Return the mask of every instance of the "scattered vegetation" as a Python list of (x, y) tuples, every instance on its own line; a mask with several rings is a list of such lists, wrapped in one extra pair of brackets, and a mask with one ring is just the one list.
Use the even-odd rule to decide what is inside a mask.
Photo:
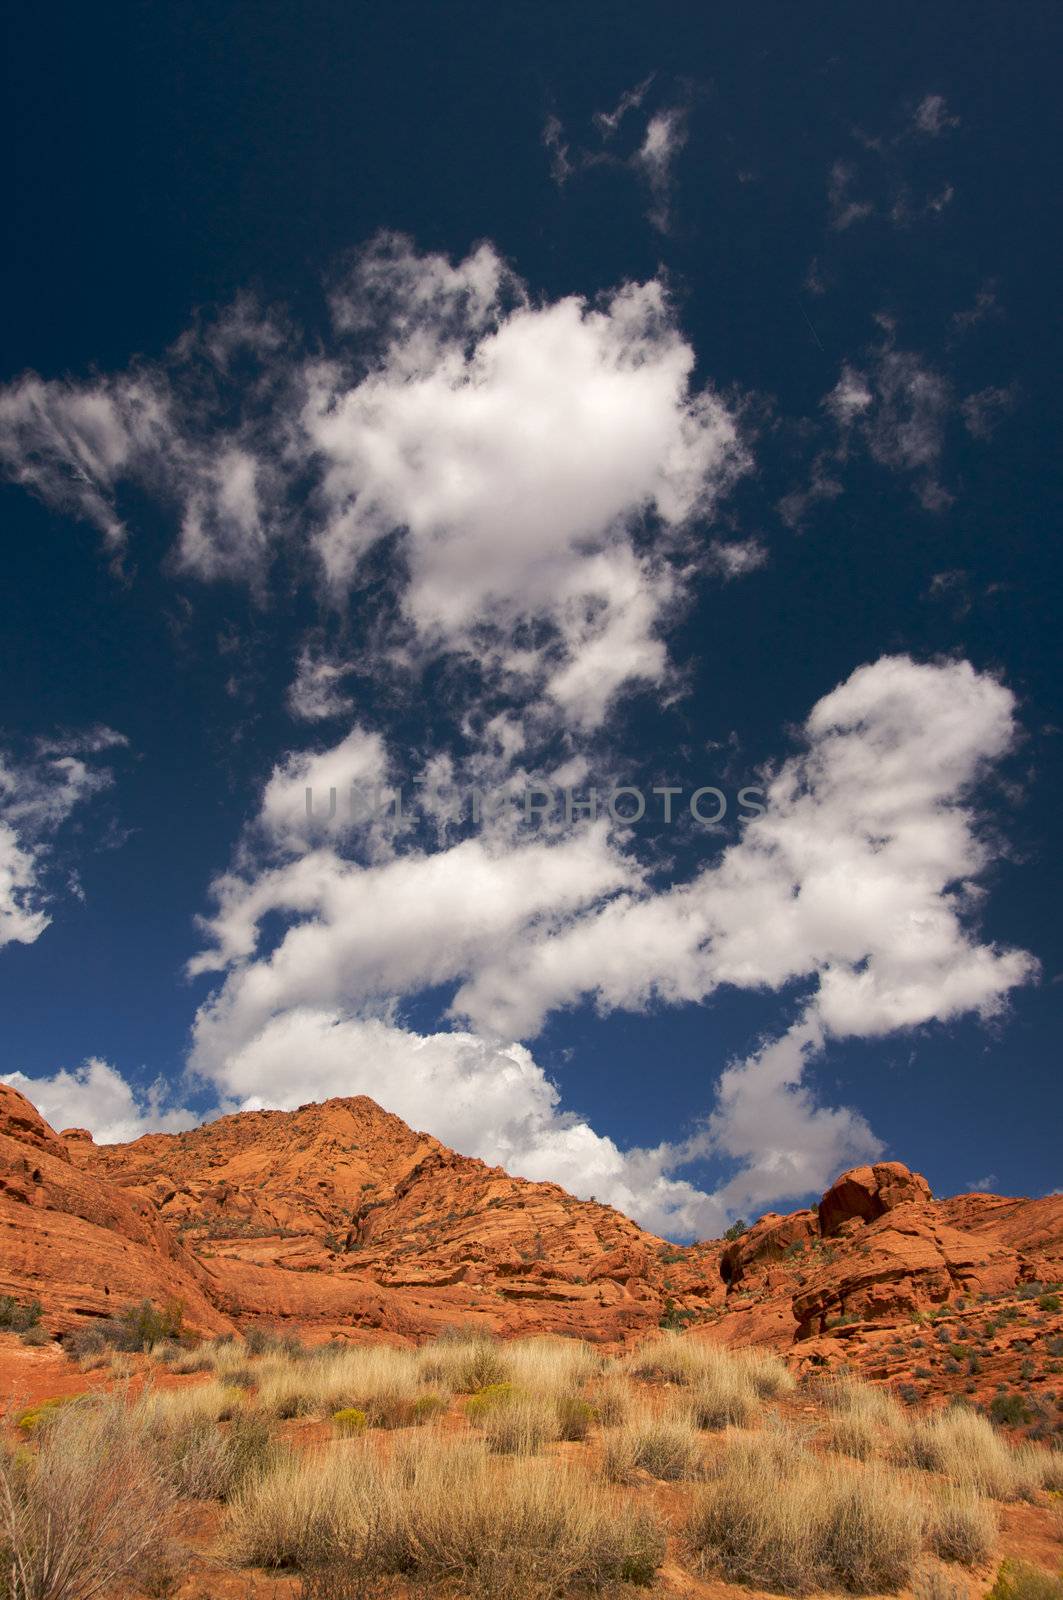
[(0, 1295), (0, 1329), (24, 1334), (38, 1326), (43, 1309), (40, 1302), (35, 1300), (23, 1304), (10, 1295)]
[[(908, 1411), (891, 1391), (839, 1372), (797, 1385), (780, 1359), (664, 1332), (615, 1359), (576, 1339), (532, 1338), (504, 1344), (467, 1331), (414, 1348), (333, 1344), (311, 1350), (281, 1331), (189, 1344), (176, 1307), (159, 1313), (146, 1302), (109, 1322), (102, 1359), (120, 1374), (148, 1374), (111, 1396), (56, 1397), (10, 1418), (0, 1459), (0, 1592), (4, 1600), (99, 1600), (126, 1584), (162, 1596), (181, 1503), (214, 1500), (224, 1524), (224, 1560), (298, 1575), (303, 1600), (369, 1600), (400, 1578), (417, 1594), (436, 1585), (475, 1600), (552, 1600), (653, 1582), (671, 1533), (673, 1558), (698, 1574), (787, 1594), (884, 1594), (908, 1587), (923, 1600), (953, 1600), (935, 1562), (957, 1570), (982, 1568), (996, 1549), (998, 1502), (1036, 1501), (1063, 1490), (1063, 1452), (1012, 1440), (992, 1419), (962, 1402), (927, 1416)], [(1062, 1600), (1011, 1565), (998, 1574), (995, 1600)], [(153, 1387), (141, 1349), (183, 1382)], [(782, 1422), (791, 1395), (799, 1402), (800, 1432)]]

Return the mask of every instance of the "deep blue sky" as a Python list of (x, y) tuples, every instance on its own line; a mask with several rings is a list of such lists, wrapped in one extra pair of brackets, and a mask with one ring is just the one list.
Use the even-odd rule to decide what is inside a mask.
[[(824, 1100), (857, 1106), (886, 1147), (948, 1193), (991, 1175), (999, 1192), (1039, 1193), (1062, 1185), (1059, 1017), (1063, 993), (1058, 816), (1063, 792), (1058, 465), (1058, 6), (921, 3), (897, 7), (341, 3), (12, 7), (8, 25), (5, 381), (31, 368), (47, 380), (123, 371), (136, 356), (154, 363), (193, 324), (247, 291), (286, 309), (311, 342), (324, 335), (323, 281), (382, 227), (458, 260), (487, 238), (543, 302), (665, 274), (701, 380), (742, 401), (755, 468), (722, 504), (717, 532), (764, 541), (769, 565), (719, 593), (706, 581), (669, 638), (688, 675), (688, 695), (664, 710), (653, 690), (631, 693), (616, 714), (614, 745), (638, 769), (714, 775), (709, 742), (731, 743), (736, 772), (789, 754), (792, 728), (859, 664), (889, 653), (963, 657), (1013, 689), (1025, 737), (982, 802), (1006, 844), (985, 876), (984, 937), (1031, 951), (1044, 970), (991, 1024), (974, 1017), (829, 1045), (814, 1072)], [(6, 564), (0, 636), (0, 746), (23, 755), (35, 739), (102, 723), (129, 739), (111, 760), (115, 782), (56, 837), (48, 871), (77, 870), (85, 898), (58, 896), (46, 932), (0, 952), (0, 1070), (42, 1077), (100, 1056), (135, 1083), (180, 1079), (194, 1013), (211, 984), (183, 977), (212, 879), (227, 866), (274, 761), (324, 735), (294, 726), (283, 704), (301, 637), (324, 614), (314, 593), (283, 573), (265, 600), (231, 580), (208, 584), (172, 571), (173, 512), (140, 488), (122, 491), (121, 514), (135, 536), (125, 577), (109, 568), (94, 528), (10, 485), (2, 489)], [(598, 1016), (590, 1004), (552, 1016), (533, 1048), (570, 1106), (623, 1147), (678, 1137), (706, 1111), (715, 1074), (788, 1016), (788, 996), (726, 989), (704, 1003)], [(915, 474), (853, 452), (841, 468), (845, 490), (788, 526), (778, 501), (808, 481), (824, 429), (823, 396), (884, 342), (882, 316), (893, 319), (896, 345), (944, 377), (952, 398), (934, 474), (952, 501), (934, 510), (919, 501)], [(687, 139), (674, 161), (666, 231), (647, 220), (648, 193), (629, 164), (651, 110), (679, 107)], [(601, 149), (592, 119), (653, 73), (643, 106), (623, 121), (604, 162), (555, 183), (542, 130), (556, 116), (572, 154)], [(990, 389), (1009, 397), (989, 440), (964, 428), (961, 398)], [(832, 229), (828, 186), (839, 162), (869, 214)], [(420, 1028), (438, 1023), (438, 995), (404, 997), (399, 1015)], [(924, 138), (910, 131), (927, 96), (941, 96), (949, 122)], [(428, 748), (424, 710), (408, 716), (411, 745)]]

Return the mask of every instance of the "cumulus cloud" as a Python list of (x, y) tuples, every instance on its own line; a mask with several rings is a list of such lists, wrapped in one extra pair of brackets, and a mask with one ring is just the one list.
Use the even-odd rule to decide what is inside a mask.
[[(625, 284), (594, 303), (576, 295), (539, 303), (488, 243), (459, 262), (417, 253), (408, 240), (385, 235), (362, 252), (331, 291), (332, 334), (320, 353), (271, 336), (272, 321), (238, 308), (216, 326), (197, 330), (154, 366), (80, 386), (29, 376), (0, 394), (0, 466), (55, 506), (93, 520), (116, 550), (128, 541), (115, 496), (125, 479), (161, 496), (177, 516), (173, 563), (199, 579), (239, 578), (261, 589), (282, 539), (339, 604), (379, 546), (393, 547), (402, 619), (421, 651), (464, 651), (503, 666), (512, 630), (523, 622), (543, 635), (525, 665), (533, 687), (584, 726), (601, 721), (616, 693), (630, 681), (660, 682), (668, 668), (660, 625), (698, 548), (691, 534), (748, 464), (733, 410), (710, 386), (693, 383), (694, 352), (680, 332), (662, 280)], [(306, 656), (289, 700), (298, 716), (322, 719), (340, 703), (338, 667)], [(679, 132), (671, 125), (649, 142), (646, 160), (662, 180)]]
[[(575, 297), (537, 306), (487, 246), (456, 267), (437, 257), (414, 258), (403, 241), (387, 240), (361, 260), (337, 303), (348, 323), (370, 302), (390, 330), (383, 358), (354, 383), (326, 367), (312, 375), (302, 423), (322, 468), (323, 525), (314, 539), (331, 586), (346, 586), (371, 548), (401, 528), (409, 579), (403, 598), (404, 610), (423, 641), (468, 649), (484, 627), (508, 634), (522, 618), (552, 624), (553, 651), (546, 649), (545, 691), (586, 725), (599, 721), (614, 691), (631, 678), (661, 681), (667, 657), (656, 630), (677, 582), (665, 555), (695, 519), (704, 518), (746, 462), (734, 417), (713, 391), (691, 389), (692, 350), (677, 331), (660, 282), (626, 286), (595, 306)], [(636, 551), (632, 535), (650, 515), (660, 536), (649, 552)], [(590, 698), (586, 683), (601, 672), (601, 690)]]
[(127, 742), (122, 735), (101, 726), (76, 735), (38, 740), (30, 753), (20, 757), (0, 750), (0, 947), (10, 942), (33, 944), (50, 924), (53, 895), (51, 865), (56, 835), (75, 809), (109, 786), (113, 779), (110, 769), (92, 759)]
[[(1000, 683), (963, 662), (924, 664), (894, 656), (860, 668), (811, 709), (798, 749), (767, 780), (767, 808), (719, 858), (686, 882), (657, 889), (629, 852), (624, 834), (601, 821), (543, 837), (474, 835), (435, 851), (410, 848), (364, 866), (322, 845), (257, 871), (250, 860), (216, 884), (217, 911), (204, 925), (210, 944), (192, 970), (222, 972), (222, 982), (198, 1014), (191, 1065), (230, 1104), (308, 1092), (307, 1062), (325, 1063), (322, 1094), (375, 1072), (376, 1097), (440, 1135), (461, 1149), (569, 1184), (574, 1147), (585, 1164), (582, 1184), (656, 1226), (703, 1231), (732, 1212), (807, 1193), (846, 1164), (882, 1149), (858, 1112), (819, 1103), (809, 1067), (833, 1039), (879, 1036), (970, 1013), (992, 1017), (1037, 970), (1031, 956), (978, 939), (979, 881), (993, 858), (974, 803), (974, 786), (1015, 740), (1014, 697)], [(619, 1153), (562, 1108), (523, 1044), (553, 1011), (591, 999), (602, 1011), (701, 1001), (723, 986), (804, 994), (797, 1022), (706, 1085), (707, 1119), (689, 1141)], [(417, 1042), (395, 1022), (394, 1007), (429, 988), (449, 992), (453, 1028)], [(691, 1162), (710, 1156), (734, 1169), (718, 1190), (700, 1190), (682, 1175)], [(447, 1086), (457, 1058), (483, 1082), (472, 1098), (491, 1123), (472, 1121), (465, 1099)], [(532, 1098), (511, 1094), (505, 1118), (497, 1110), (490, 1079), (497, 1069)], [(285, 767), (267, 806), (298, 793), (303, 771)], [(404, 1085), (402, 1105), (388, 1098), (396, 1074)]]
[(16, 1070), (0, 1074), (0, 1080), (12, 1085), (29, 1099), (54, 1128), (86, 1127), (100, 1143), (125, 1143), (149, 1132), (176, 1132), (195, 1126), (201, 1118), (185, 1108), (164, 1108), (167, 1087), (160, 1080), (141, 1093), (134, 1091), (120, 1073), (106, 1061), (93, 1057), (71, 1071), (63, 1068), (50, 1076), (35, 1078)]

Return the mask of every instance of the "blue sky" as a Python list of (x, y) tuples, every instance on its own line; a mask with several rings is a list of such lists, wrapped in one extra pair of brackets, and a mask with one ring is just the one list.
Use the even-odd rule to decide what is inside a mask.
[[(608, 1200), (674, 1237), (716, 1232), (736, 1215), (795, 1206), (848, 1164), (883, 1152), (923, 1169), (936, 1189), (1042, 1193), (1059, 1185), (1059, 626), (1055, 8), (909, 7), (884, 18), (842, 7), (659, 8), (216, 6), (208, 17), (159, 3), (47, 17), (18, 7), (9, 26), (8, 336), (0, 421), (7, 576), (0, 646), (0, 1067), (55, 1121), (119, 1139), (234, 1108), (364, 1092), (464, 1151)], [(405, 796), (408, 814), (353, 822), (343, 800), (351, 783)], [(729, 801), (717, 826), (694, 821), (689, 796), (711, 785)], [(647, 816), (627, 825), (605, 802), (619, 785), (647, 795)], [(544, 783), (559, 797), (547, 817), (526, 820), (521, 796)], [(475, 786), (506, 802), (477, 822), (463, 799)], [(595, 788), (601, 815), (564, 811)], [(680, 790), (666, 825), (659, 786)]]

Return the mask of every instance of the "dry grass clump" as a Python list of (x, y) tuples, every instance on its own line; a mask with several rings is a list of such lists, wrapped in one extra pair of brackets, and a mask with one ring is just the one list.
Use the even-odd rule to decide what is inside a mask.
[(258, 1383), (255, 1405), (266, 1414), (281, 1419), (304, 1415), (329, 1416), (340, 1410), (357, 1409), (365, 1413), (370, 1426), (386, 1428), (404, 1427), (426, 1419), (431, 1411), (440, 1409), (441, 1397), (423, 1387), (421, 1365), (418, 1352), (379, 1345), (344, 1349), (326, 1348), (295, 1360), (281, 1356), (265, 1356), (254, 1368)]
[(699, 1426), (711, 1428), (749, 1424), (763, 1400), (791, 1393), (797, 1384), (783, 1362), (768, 1351), (733, 1351), (669, 1333), (643, 1344), (625, 1363), (625, 1371), (635, 1378), (679, 1384), (696, 1392)]
[(631, 1413), (632, 1397), (629, 1385), (623, 1378), (615, 1374), (608, 1374), (590, 1389), (590, 1401), (594, 1408), (597, 1420), (605, 1428), (617, 1427), (625, 1422)]
[(992, 1505), (976, 1492), (960, 1485), (945, 1484), (932, 1498), (927, 1509), (925, 1539), (927, 1548), (942, 1560), (975, 1567), (988, 1559), (994, 1547), (998, 1529), (998, 1518)]
[(602, 1372), (606, 1364), (601, 1354), (582, 1340), (555, 1338), (530, 1338), (514, 1341), (504, 1347), (503, 1358), (507, 1377), (517, 1385), (532, 1392), (542, 1394), (578, 1390)]
[(158, 1432), (181, 1425), (191, 1419), (213, 1423), (231, 1420), (245, 1406), (245, 1397), (240, 1389), (229, 1386), (214, 1378), (202, 1384), (158, 1391), (148, 1389), (142, 1397), (138, 1408), (150, 1425)]
[(1042, 1484), (1043, 1459), (1048, 1453), (1031, 1446), (1015, 1451), (986, 1418), (964, 1406), (955, 1406), (944, 1412), (916, 1422), (897, 1441), (894, 1458), (926, 1470), (937, 1472), (990, 1498), (1003, 1501), (1032, 1499)]
[(709, 1347), (681, 1337), (676, 1333), (666, 1331), (642, 1344), (623, 1363), (624, 1370), (631, 1376), (644, 1380), (688, 1384), (704, 1370), (704, 1356)]
[(275, 1469), (289, 1452), (274, 1439), (268, 1420), (252, 1412), (244, 1411), (236, 1414), (227, 1426), (219, 1427), (207, 1418), (189, 1416), (172, 1421), (160, 1431), (156, 1422), (154, 1437), (167, 1477), (182, 1498), (230, 1500), (251, 1480)]
[(165, 1541), (176, 1494), (160, 1469), (143, 1415), (116, 1397), (60, 1408), (38, 1433), (39, 1449), (0, 1456), (0, 1545), (4, 1558), (4, 1593), (14, 1600), (87, 1600), (144, 1571)]
[(762, 1398), (776, 1398), (794, 1393), (797, 1387), (796, 1379), (782, 1360), (768, 1351), (750, 1350), (737, 1353), (731, 1358), (740, 1370), (745, 1372), (756, 1394)]
[(423, 1347), (419, 1354), (420, 1375), (425, 1382), (442, 1385), (453, 1391), (469, 1394), (509, 1379), (509, 1369), (501, 1347), (495, 1340), (483, 1335), (456, 1333), (444, 1336)]
[(698, 1433), (688, 1414), (678, 1410), (659, 1414), (640, 1412), (621, 1426), (610, 1430), (602, 1438), (601, 1472), (611, 1482), (630, 1483), (640, 1468), (658, 1479), (672, 1481), (696, 1477), (702, 1469), (702, 1452)]
[(653, 1513), (621, 1515), (612, 1497), (561, 1462), (517, 1459), (500, 1471), (480, 1444), (422, 1435), (406, 1441), (388, 1457), (357, 1445), (324, 1451), (251, 1486), (231, 1508), (232, 1549), (237, 1560), (266, 1566), (341, 1569), (353, 1583), (400, 1572), (419, 1582), (449, 1581), (457, 1592), (474, 1596), (556, 1596), (575, 1585), (595, 1589), (622, 1581), (649, 1582), (664, 1553), (664, 1535)]
[(694, 1381), (684, 1397), (695, 1425), (703, 1429), (721, 1429), (729, 1426), (746, 1427), (751, 1425), (760, 1409), (756, 1393), (750, 1384), (747, 1375), (732, 1364), (722, 1364), (717, 1367), (708, 1369)]
[(1025, 1561), (1007, 1558), (1000, 1566), (994, 1583), (987, 1596), (987, 1600), (1063, 1600), (1063, 1576), (1056, 1576)]
[(855, 1594), (892, 1593), (908, 1582), (921, 1548), (922, 1516), (919, 1505), (896, 1478), (879, 1469), (863, 1469), (843, 1476), (781, 1433), (750, 1440), (734, 1440), (716, 1465), (712, 1480), (698, 1492), (684, 1531), (696, 1570), (783, 1593), (801, 1595), (819, 1588), (842, 1589)]
[(479, 1419), (482, 1436), (490, 1451), (495, 1454), (526, 1456), (537, 1454), (548, 1441), (557, 1440), (560, 1431), (557, 1408), (549, 1399), (533, 1395), (516, 1394), (483, 1412)]

